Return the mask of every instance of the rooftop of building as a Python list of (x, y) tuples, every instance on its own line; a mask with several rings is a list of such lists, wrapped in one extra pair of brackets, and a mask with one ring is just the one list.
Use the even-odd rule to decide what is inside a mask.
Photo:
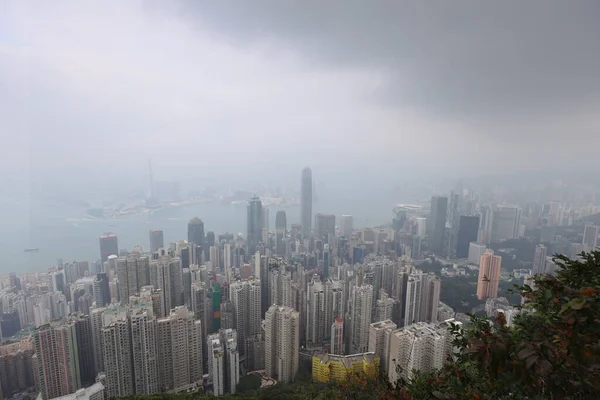
[(92, 395), (102, 392), (105, 388), (103, 384), (98, 382), (86, 388), (80, 389), (74, 393), (67, 395), (55, 398), (52, 400), (58, 400), (56, 399), (65, 400), (71, 400), (88, 399)]
[(369, 364), (375, 364), (379, 359), (374, 352), (369, 352), (367, 353), (356, 354), (350, 355), (338, 355), (323, 353), (317, 353), (313, 356), (319, 359), (321, 363), (328, 363), (337, 362), (341, 363), (346, 367), (350, 368), (353, 363), (359, 362), (363, 362)]

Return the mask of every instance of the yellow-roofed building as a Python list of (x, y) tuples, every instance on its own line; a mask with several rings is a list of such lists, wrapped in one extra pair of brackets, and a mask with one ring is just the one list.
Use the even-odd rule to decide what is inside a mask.
[(337, 355), (321, 353), (316, 353), (312, 359), (312, 375), (314, 380), (318, 382), (325, 382), (336, 381), (340, 382), (348, 380), (352, 376), (360, 375), (372, 377), (375, 377), (379, 369), (380, 359), (372, 352), (367, 353), (350, 355)]

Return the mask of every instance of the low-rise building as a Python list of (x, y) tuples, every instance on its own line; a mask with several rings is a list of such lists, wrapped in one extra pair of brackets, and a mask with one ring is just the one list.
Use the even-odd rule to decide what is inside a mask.
[(363, 375), (369, 377), (375, 377), (379, 371), (380, 359), (372, 352), (350, 355), (345, 356), (321, 353), (316, 353), (312, 359), (312, 369), (313, 379), (318, 382), (329, 382), (334, 381), (341, 382), (349, 380), (353, 375)]

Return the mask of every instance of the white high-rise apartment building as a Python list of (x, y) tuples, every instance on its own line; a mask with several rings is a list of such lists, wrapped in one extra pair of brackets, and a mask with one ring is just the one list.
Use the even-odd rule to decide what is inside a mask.
[(237, 333), (235, 329), (221, 329), (219, 332), (220, 338), (225, 355), (224, 372), (224, 389), (226, 393), (236, 393), (236, 387), (239, 382), (240, 377), (239, 366), (239, 355), (237, 343)]
[(547, 248), (542, 244), (537, 245), (535, 250), (533, 264), (532, 273), (533, 275), (540, 274), (544, 274), (545, 270), (547, 253)]
[(119, 299), (122, 304), (128, 304), (130, 296), (139, 293), (141, 287), (149, 284), (149, 269), (150, 261), (147, 256), (141, 256), (138, 252), (133, 252), (125, 257), (119, 257), (117, 260), (117, 275), (119, 283)]
[(420, 322), (391, 332), (390, 343), (390, 349), (387, 369), (389, 381), (395, 383), (399, 378), (396, 366), (400, 366), (401, 376), (409, 379), (413, 377), (413, 370), (427, 372), (441, 368), (447, 356), (452, 350), (452, 337), (448, 329), (448, 324), (455, 321), (451, 320), (437, 324)]
[(231, 244), (228, 243), (224, 245), (224, 270), (227, 283), (231, 279), (230, 274), (231, 276), (231, 270), (233, 266), (232, 259), (232, 253)]
[(387, 373), (389, 350), (389, 341), (392, 331), (396, 330), (397, 326), (395, 323), (388, 319), (373, 323), (370, 325), (369, 336), (369, 344), (368, 351), (375, 353), (376, 356), (380, 358), (380, 365), (383, 371)]
[(373, 294), (373, 287), (370, 285), (363, 285), (361, 286), (354, 286), (352, 289), (350, 309), (350, 325), (351, 329), (350, 336), (350, 354), (367, 353), (369, 337), (369, 329), (371, 322)]
[(583, 251), (588, 252), (592, 251), (597, 249), (598, 243), (598, 235), (600, 230), (600, 226), (590, 225), (589, 224), (585, 226), (583, 240), (582, 242), (583, 246)]
[(194, 314), (184, 306), (180, 306), (173, 309), (168, 317), (162, 318), (157, 321), (157, 345), (159, 360), (158, 370), (160, 391), (185, 390), (202, 381), (202, 334), (201, 321), (195, 319)]
[(116, 306), (107, 308), (102, 315), (103, 320), (102, 337), (103, 359), (104, 369), (106, 376), (106, 392), (107, 398), (130, 396), (135, 394), (133, 379), (132, 350), (130, 324), (128, 318), (127, 309)]
[(225, 394), (225, 353), (224, 348), (218, 333), (215, 333), (208, 335), (207, 342), (209, 354), (208, 360), (209, 370), (209, 382), (212, 382), (214, 396), (219, 396)]
[(158, 361), (156, 343), (156, 321), (154, 317), (151, 304), (134, 299), (128, 306), (113, 306), (107, 307), (102, 316), (103, 320), (102, 334), (104, 367), (106, 375), (106, 392), (108, 397), (118, 397), (138, 394), (151, 394), (159, 392), (159, 385), (157, 365)]
[(381, 288), (380, 292), (380, 296), (376, 303), (376, 312), (375, 321), (381, 321), (388, 320), (392, 318), (393, 308), (395, 303), (394, 299), (390, 298), (385, 290)]
[[(290, 273), (286, 271), (285, 264), (283, 263), (277, 268), (269, 269), (268, 276), (270, 285), (269, 288), (269, 305), (274, 305), (272, 304), (291, 307), (292, 303), (292, 292), (291, 285), (292, 281)], [(258, 261), (260, 263), (260, 256)]]
[(299, 326), (300, 320), (299, 313), (291, 308), (274, 305), (272, 305), (265, 314), (265, 369), (266, 375), (282, 382), (288, 382), (293, 381), (298, 371), (299, 361), (300, 333)]
[(331, 325), (338, 317), (342, 317), (343, 313), (344, 299), (344, 285), (343, 281), (329, 279), (322, 283), (319, 276), (315, 275), (312, 280), (308, 285), (306, 312), (306, 340), (307, 346), (318, 346), (322, 345), (325, 338), (329, 337)]
[(246, 339), (254, 335), (261, 333), (261, 283), (259, 279), (252, 278), (247, 280), (233, 282), (230, 286), (230, 299), (234, 308), (234, 324), (237, 332), (238, 340), (238, 347), (241, 355), (246, 355)]
[(162, 315), (169, 315), (172, 308), (182, 305), (184, 301), (183, 280), (183, 272), (181, 266), (181, 262), (179, 258), (172, 258), (168, 256), (163, 256), (156, 260), (153, 260), (150, 265), (150, 284), (155, 288), (161, 290), (163, 310)]

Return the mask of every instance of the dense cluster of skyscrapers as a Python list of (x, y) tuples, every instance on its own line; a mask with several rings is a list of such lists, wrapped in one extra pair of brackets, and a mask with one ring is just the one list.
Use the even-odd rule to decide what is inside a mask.
[[(251, 198), (247, 207), (247, 233), (244, 237), (205, 231), (204, 221), (196, 217), (189, 220), (187, 239), (166, 244), (160, 228), (149, 231), (149, 248), (119, 249), (117, 235), (107, 232), (99, 238), (100, 258), (96, 263), (80, 262), (59, 263), (47, 273), (10, 275), (2, 281), (0, 335), (13, 336), (26, 327), (35, 327), (34, 332), (0, 348), (0, 392), (6, 397), (35, 386), (45, 400), (79, 393), (77, 398), (99, 398), (204, 389), (216, 395), (235, 392), (241, 375), (263, 369), (266, 375), (278, 381), (294, 381), (304, 355), (312, 355), (313, 376), (318, 380), (341, 379), (354, 368), (371, 373), (375, 367), (381, 368), (393, 382), (400, 374), (409, 379), (413, 369), (431, 370), (440, 367), (452, 346), (447, 327), (452, 321), (453, 311), (440, 302), (441, 282), (437, 275), (418, 269), (424, 254), (464, 260), (479, 266), (476, 295), (492, 313), (512, 310), (498, 295), (502, 259), (487, 248), (490, 243), (519, 237), (525, 229), (519, 207), (481, 204), (458, 188), (447, 197), (433, 196), (427, 217), (418, 206), (399, 205), (391, 227), (355, 229), (352, 215), (343, 215), (336, 226), (336, 215), (312, 212), (312, 171), (307, 167), (301, 174), (301, 224), (289, 224), (284, 210), (276, 211), (274, 231), (269, 229), (269, 211), (257, 196)], [(536, 247), (532, 273), (547, 273), (555, 270), (543, 244)], [(599, 227), (586, 225), (581, 250), (590, 250), (597, 245)], [(556, 220), (565, 220), (561, 210), (551, 209), (546, 214), (559, 215)]]

